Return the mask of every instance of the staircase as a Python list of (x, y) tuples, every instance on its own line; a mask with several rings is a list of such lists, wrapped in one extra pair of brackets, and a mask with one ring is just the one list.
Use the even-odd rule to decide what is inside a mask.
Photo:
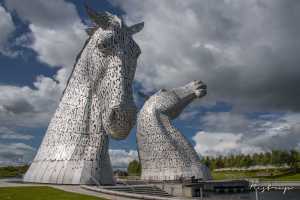
[(130, 186), (128, 185), (126, 186), (106, 186), (102, 188), (113, 191), (121, 192), (138, 194), (143, 195), (155, 196), (162, 197), (174, 197), (161, 189), (155, 186), (151, 185), (134, 185)]

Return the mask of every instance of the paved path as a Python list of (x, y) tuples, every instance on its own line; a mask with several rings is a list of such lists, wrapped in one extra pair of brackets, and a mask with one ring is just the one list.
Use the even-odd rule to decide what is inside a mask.
[(114, 200), (132, 200), (132, 198), (118, 197), (106, 194), (96, 192), (92, 191), (86, 190), (82, 188), (81, 189), (79, 185), (61, 185), (43, 184), (37, 184), (23, 183), (22, 184), (21, 179), (0, 179), (0, 187), (15, 187), (34, 186), (46, 186), (58, 189), (69, 192), (78, 193), (87, 195), (94, 196), (107, 199)]

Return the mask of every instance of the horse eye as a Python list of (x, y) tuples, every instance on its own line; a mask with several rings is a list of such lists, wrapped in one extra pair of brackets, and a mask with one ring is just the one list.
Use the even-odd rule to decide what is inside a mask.
[(112, 48), (109, 42), (108, 41), (104, 41), (99, 44), (98, 45), (99, 50), (104, 53), (108, 53), (112, 51)]
[(98, 44), (98, 48), (101, 49), (106, 49), (110, 47), (109, 43), (105, 41), (101, 42), (103, 43)]

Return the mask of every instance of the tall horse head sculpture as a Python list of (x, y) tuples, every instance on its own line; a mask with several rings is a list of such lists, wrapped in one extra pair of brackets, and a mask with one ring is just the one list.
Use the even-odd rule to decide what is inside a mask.
[(111, 164), (108, 152), (109, 136), (116, 139), (123, 139), (127, 137), (135, 123), (137, 110), (133, 100), (132, 85), (136, 68), (137, 59), (141, 51), (131, 36), (140, 31), (143, 27), (143, 22), (130, 27), (126, 26), (120, 18), (107, 12), (99, 13), (87, 7), (87, 13), (93, 21), (93, 26), (87, 30), (89, 37), (77, 58), (72, 72), (58, 107), (49, 125), (41, 145), (36, 156), (24, 177), (24, 181), (31, 182), (66, 184), (114, 184)]

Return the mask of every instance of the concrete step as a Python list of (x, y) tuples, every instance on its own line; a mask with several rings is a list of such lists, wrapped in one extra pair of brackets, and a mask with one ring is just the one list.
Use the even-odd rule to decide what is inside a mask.
[(126, 186), (118, 187), (114, 186), (116, 187), (105, 187), (105, 189), (108, 189), (114, 191), (123, 192), (139, 194), (148, 195), (158, 196), (165, 197), (172, 197), (172, 195), (171, 195), (157, 187), (153, 186)]
[[(154, 200), (171, 200), (176, 199), (175, 197), (168, 194), (163, 193), (159, 194), (151, 194), (151, 190), (148, 194), (143, 194), (137, 193), (132, 190), (128, 189), (128, 191), (117, 191), (116, 189), (120, 188), (120, 186), (117, 186), (117, 188), (115, 188), (112, 186), (104, 186), (100, 187), (96, 186), (90, 186), (82, 185), (81, 188), (93, 191), (107, 194), (116, 196), (125, 197), (127, 198), (128, 197), (131, 199), (135, 199)], [(128, 186), (125, 188), (132, 188), (132, 186)], [(139, 187), (139, 185), (136, 185), (134, 186)], [(124, 187), (121, 188), (124, 190)]]
[(147, 192), (149, 193), (145, 192), (140, 192), (130, 191), (126, 191), (127, 193), (142, 194), (147, 195), (162, 196), (172, 196), (166, 193), (155, 193)]
[(140, 193), (144, 193), (145, 194), (149, 193), (154, 194), (154, 193), (159, 194), (169, 194), (163, 191), (155, 191), (147, 190), (149, 191), (145, 190), (133, 190), (133, 192)]

